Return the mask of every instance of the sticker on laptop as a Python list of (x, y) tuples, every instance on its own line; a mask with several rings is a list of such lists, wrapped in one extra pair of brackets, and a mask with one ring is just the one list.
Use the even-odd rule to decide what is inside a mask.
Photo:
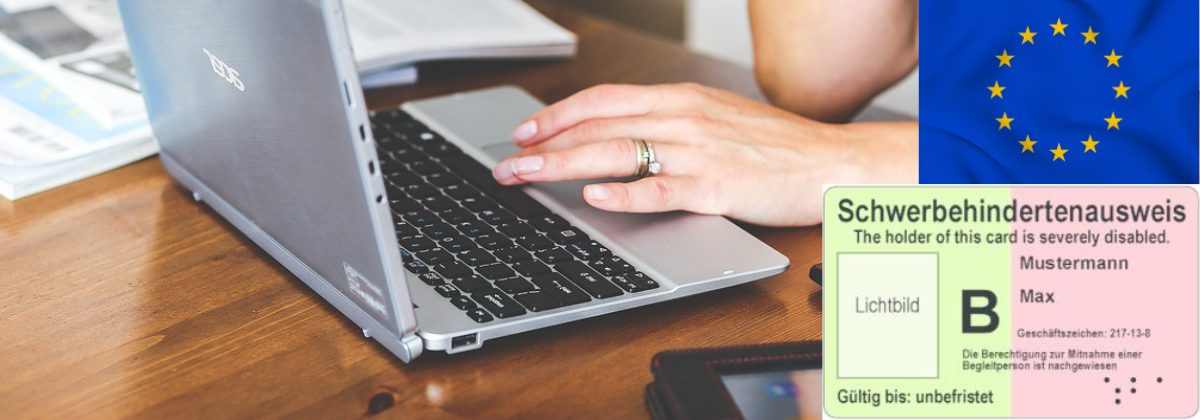
[(1180, 418), (1192, 416), (1197, 410), (1198, 386), (1198, 197), (1195, 189), (1184, 187), (836, 187), (827, 190), (824, 203), (824, 406), (830, 416), (841, 418), (901, 417)]
[(389, 318), (388, 317), (382, 288), (372, 282), (363, 276), (347, 263), (343, 261), (343, 264), (347, 279), (348, 288), (352, 295), (356, 297), (365, 306), (373, 310), (385, 319)]

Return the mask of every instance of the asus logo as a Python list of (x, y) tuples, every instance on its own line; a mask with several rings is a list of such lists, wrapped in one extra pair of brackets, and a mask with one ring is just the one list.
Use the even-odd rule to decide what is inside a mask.
[(241, 80), (238, 78), (239, 72), (231, 67), (208, 51), (206, 48), (202, 48), (203, 52), (208, 56), (213, 71), (240, 91), (244, 91), (245, 87)]

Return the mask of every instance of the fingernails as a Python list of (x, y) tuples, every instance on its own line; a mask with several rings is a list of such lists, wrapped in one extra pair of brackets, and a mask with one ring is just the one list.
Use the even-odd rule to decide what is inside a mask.
[(512, 134), (514, 140), (519, 143), (529, 140), (537, 133), (538, 126), (536, 120), (527, 120), (517, 127)]
[(528, 156), (519, 158), (510, 162), (511, 170), (514, 174), (520, 175), (535, 172), (541, 169), (544, 163), (544, 158), (541, 156)]
[(512, 180), (515, 176), (513, 172), (513, 166), (511, 162), (503, 162), (497, 166), (494, 170), (494, 177), (498, 182), (505, 183)]
[(497, 165), (493, 172), (494, 176), (498, 182), (507, 183), (515, 179), (517, 175), (527, 174), (539, 171), (544, 166), (544, 157), (535, 155), (517, 158), (508, 160)]
[(607, 186), (599, 185), (589, 185), (585, 187), (585, 191), (589, 199), (600, 201), (608, 200), (611, 196), (611, 190)]

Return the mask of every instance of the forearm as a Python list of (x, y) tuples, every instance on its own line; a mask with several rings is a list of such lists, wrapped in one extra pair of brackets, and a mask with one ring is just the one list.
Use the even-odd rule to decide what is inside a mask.
[(870, 103), (871, 99), (901, 79), (915, 68), (919, 60), (918, 17), (917, 0), (881, 0), (859, 1), (825, 0), (750, 0), (750, 11), (755, 50), (755, 68), (759, 83), (767, 97), (777, 106), (813, 119), (829, 122), (845, 122)]

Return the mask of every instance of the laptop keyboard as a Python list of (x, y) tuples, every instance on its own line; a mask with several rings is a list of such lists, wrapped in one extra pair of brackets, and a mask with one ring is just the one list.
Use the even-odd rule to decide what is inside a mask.
[(518, 189), (499, 185), (487, 168), (400, 109), (373, 112), (371, 122), (405, 268), (475, 321), (481, 323), (537, 312), (659, 288), (658, 283)]

